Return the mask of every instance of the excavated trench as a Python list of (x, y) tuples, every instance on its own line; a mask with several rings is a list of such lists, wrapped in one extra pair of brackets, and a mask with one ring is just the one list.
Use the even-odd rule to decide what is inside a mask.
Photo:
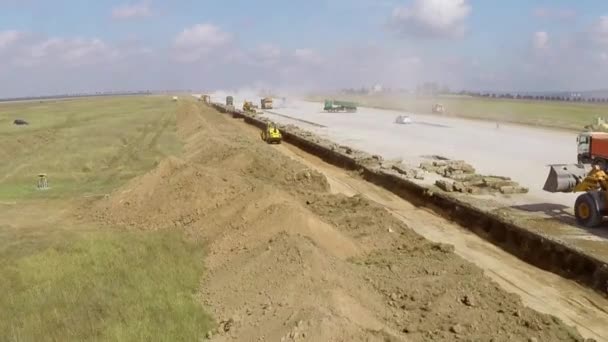
[[(368, 167), (350, 156), (343, 154), (328, 147), (284, 129), (283, 136), (285, 141), (335, 166), (348, 170), (358, 171), (364, 179), (389, 191), (419, 207), (425, 207), (465, 228), (522, 260), (542, 269), (576, 281), (597, 291), (603, 295), (608, 297), (608, 265), (591, 255), (539, 234), (495, 214), (476, 207), (447, 194), (437, 191), (432, 187), (424, 186), (403, 178)], [(219, 112), (231, 114), (233, 118), (242, 119), (249, 124), (262, 129), (266, 126), (266, 121), (253, 117), (233, 108), (228, 108), (220, 104), (212, 104)]]

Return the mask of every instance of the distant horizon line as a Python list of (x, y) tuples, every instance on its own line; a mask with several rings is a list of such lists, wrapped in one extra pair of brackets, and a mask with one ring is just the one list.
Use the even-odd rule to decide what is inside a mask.
[[(50, 94), (31, 96), (22, 96), (0, 97), (0, 102), (14, 101), (54, 99), (102, 96), (117, 96), (149, 94), (171, 94), (188, 92), (189, 94), (198, 90), (186, 89), (174, 89), (172, 90), (145, 90), (123, 91), (105, 91), (87, 92), (65, 93)], [(512, 91), (484, 90), (468, 90), (464, 89), (459, 91), (452, 90), (448, 93), (454, 94), (465, 93), (499, 94), (582, 94), (604, 92), (608, 93), (608, 89), (582, 90), (573, 91), (569, 90), (539, 91)], [(415, 89), (402, 88), (396, 87), (388, 87), (382, 90), (388, 89), (412, 92), (416, 92)], [(362, 87), (344, 88), (334, 89), (334, 91), (342, 91), (348, 89), (372, 89), (373, 87), (368, 88)], [(315, 92), (313, 89), (306, 92)]]

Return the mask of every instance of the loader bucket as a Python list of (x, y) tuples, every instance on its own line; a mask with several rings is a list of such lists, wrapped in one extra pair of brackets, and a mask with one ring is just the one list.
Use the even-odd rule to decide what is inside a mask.
[(550, 165), (550, 171), (543, 188), (544, 191), (555, 193), (558, 192), (572, 192), (577, 184), (581, 182), (586, 176), (588, 172), (582, 164), (560, 164), (558, 165)]

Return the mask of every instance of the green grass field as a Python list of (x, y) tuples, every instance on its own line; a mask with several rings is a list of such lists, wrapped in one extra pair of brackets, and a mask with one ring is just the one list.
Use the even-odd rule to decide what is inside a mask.
[[(82, 341), (86, 340), (139, 341), (195, 341), (205, 334), (212, 321), (196, 297), (199, 291), (203, 268), (204, 247), (178, 230), (164, 232), (128, 231), (79, 221), (70, 216), (70, 209), (81, 203), (86, 196), (109, 193), (130, 179), (151, 169), (165, 156), (179, 154), (181, 150), (175, 127), (175, 104), (167, 97), (149, 96), (84, 99), (48, 102), (0, 103), (0, 181), (0, 313), (0, 341)], [(50, 190), (38, 191), (35, 186), (37, 174), (42, 172), (48, 174)], [(14, 126), (11, 121), (19, 117), (30, 122), (29, 126)]]
[[(597, 116), (608, 117), (608, 105), (604, 104), (514, 100), (502, 99), (490, 99), (455, 96), (445, 96), (434, 98), (417, 98), (412, 96), (378, 95), (340, 95), (327, 96), (333, 98), (357, 102), (359, 105), (377, 108), (409, 111), (419, 113), (432, 113), (432, 106), (436, 103), (441, 103), (446, 107), (447, 115), (466, 118), (515, 123), (527, 125), (573, 130), (582, 130), (584, 126), (593, 123)], [(322, 101), (326, 96), (315, 95), (310, 97), (311, 100)]]

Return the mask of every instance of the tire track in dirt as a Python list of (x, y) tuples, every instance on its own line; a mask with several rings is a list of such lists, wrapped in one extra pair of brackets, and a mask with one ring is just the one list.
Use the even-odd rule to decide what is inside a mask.
[(166, 131), (173, 121), (172, 119), (174, 115), (173, 113), (166, 113), (161, 120), (162, 120), (162, 124), (160, 128), (156, 130), (153, 136), (148, 145), (148, 149), (157, 149), (157, 145), (158, 141), (160, 138)]
[[(121, 172), (120, 165), (126, 163), (130, 160), (136, 160), (139, 158), (138, 153), (147, 149), (156, 148), (156, 145), (159, 139), (170, 125), (172, 121), (171, 118), (176, 114), (168, 112), (153, 122), (146, 123), (143, 127), (141, 132), (134, 138), (130, 140), (123, 138), (123, 146), (121, 146), (117, 152), (106, 164), (106, 169), (112, 170), (106, 179), (111, 179)], [(149, 136), (152, 136), (149, 143), (145, 145), (145, 142)]]

